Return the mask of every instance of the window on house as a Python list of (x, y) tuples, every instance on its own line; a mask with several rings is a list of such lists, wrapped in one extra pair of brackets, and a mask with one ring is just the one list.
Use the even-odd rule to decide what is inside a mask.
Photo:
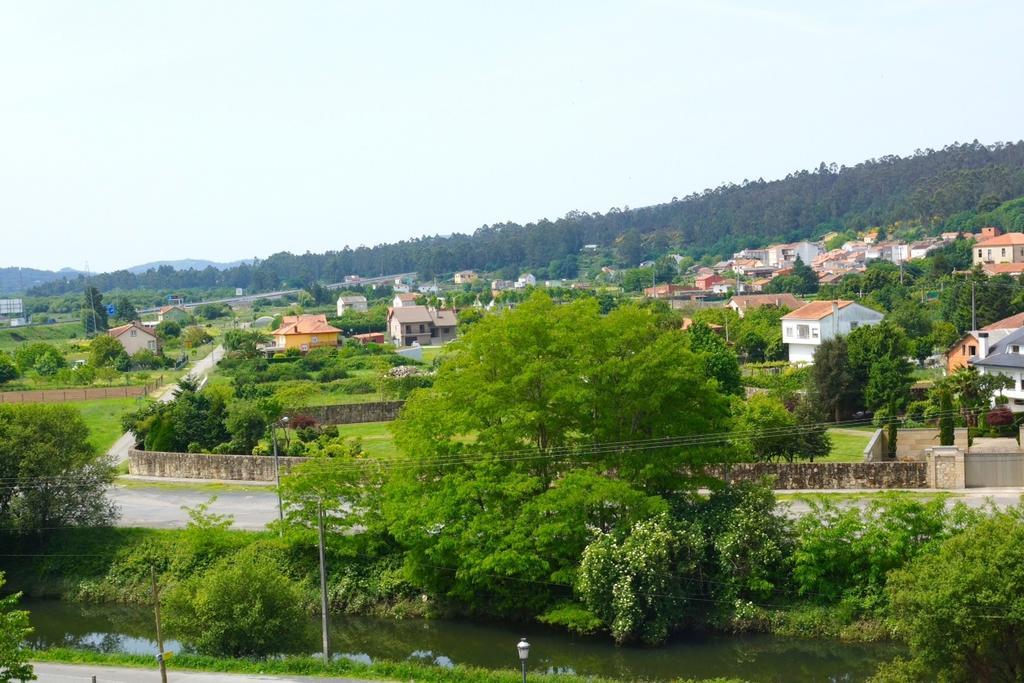
[(1020, 348), (1019, 345), (1013, 345), (1011, 350), (1012, 350), (1013, 353), (1018, 353), (1020, 352)]
[(859, 322), (855, 321), (851, 321), (850, 324), (850, 329), (853, 330), (858, 328), (859, 326)]
[(819, 338), (819, 332), (818, 328), (812, 328), (811, 330), (812, 338), (816, 338), (815, 339)]
[(982, 256), (982, 250), (980, 249), (978, 249), (978, 253), (977, 255), (980, 259)]
[(986, 251), (987, 255), (987, 258), (990, 259), (992, 258), (992, 251), (991, 249), (987, 249)]
[(419, 332), (421, 333), (425, 332), (425, 326), (422, 324), (420, 324), (419, 327)]
[(406, 333), (412, 334), (412, 326), (410, 325), (406, 325)]
[(1005, 248), (1001, 248), (1001, 256), (1005, 257), (1006, 253), (1006, 249)]
[(969, 355), (973, 356), (977, 354), (976, 350), (976, 346), (972, 345), (968, 346), (969, 351)]
[(788, 336), (793, 336), (793, 330), (792, 326), (787, 326), (785, 329), (785, 335)]
[(133, 329), (130, 332), (130, 336), (132, 337), (136, 337), (137, 335), (137, 330)]
[(311, 339), (312, 343), (316, 344), (317, 343), (319, 342), (318, 336), (312, 336)]
[(810, 336), (810, 329), (809, 325), (797, 324), (797, 337), (801, 339), (808, 339)]

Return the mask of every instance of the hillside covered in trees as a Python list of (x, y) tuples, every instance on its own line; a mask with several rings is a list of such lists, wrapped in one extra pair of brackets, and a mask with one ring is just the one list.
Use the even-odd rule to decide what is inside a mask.
[[(442, 276), (467, 268), (513, 275), (527, 269), (548, 278), (575, 277), (578, 255), (584, 245), (614, 246), (622, 266), (672, 250), (698, 258), (724, 256), (744, 247), (815, 237), (829, 232), (910, 223), (920, 232), (935, 232), (947, 225), (964, 226), (965, 218), (989, 218), (984, 214), (1008, 199), (1024, 196), (1024, 141), (984, 145), (976, 141), (932, 150), (920, 150), (907, 157), (887, 156), (848, 167), (822, 163), (816, 170), (795, 172), (780, 180), (743, 180), (648, 207), (612, 209), (605, 213), (573, 212), (552, 222), (546, 219), (524, 225), (509, 223), (482, 226), (471, 234), (419, 238), (389, 244), (315, 254), (278, 253), (253, 265), (245, 264), (232, 268), (176, 271), (168, 266), (139, 274), (123, 271), (93, 276), (93, 285), (102, 290), (239, 287), (262, 292), (284, 286), (304, 286), (314, 281), (335, 282), (349, 274), (370, 275), (416, 271), (423, 277)], [(43, 296), (81, 290), (80, 278), (66, 278), (34, 287), (29, 294)], [(1017, 224), (1000, 226), (1007, 230), (1024, 232), (1024, 220)]]

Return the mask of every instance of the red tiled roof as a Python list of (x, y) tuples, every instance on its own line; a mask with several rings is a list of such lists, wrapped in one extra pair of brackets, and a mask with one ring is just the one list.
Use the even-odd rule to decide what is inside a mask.
[(1007, 233), (975, 244), (974, 247), (978, 248), (1008, 246), (1013, 246), (1024, 245), (1024, 233)]
[(1008, 274), (1019, 274), (1024, 273), (1024, 263), (987, 263), (982, 265), (982, 270), (989, 275)]
[(155, 330), (152, 328), (144, 326), (135, 321), (131, 323), (108, 329), (108, 335), (116, 338), (133, 328), (140, 330), (149, 335), (155, 337)]

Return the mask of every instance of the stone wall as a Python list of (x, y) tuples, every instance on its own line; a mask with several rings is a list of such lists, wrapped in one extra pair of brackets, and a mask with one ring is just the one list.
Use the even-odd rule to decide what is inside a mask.
[(321, 424), (347, 424), (391, 421), (396, 419), (405, 401), (385, 401), (364, 403), (344, 404), (288, 409), (284, 412), (291, 418), (300, 415), (311, 417)]
[[(129, 453), (129, 471), (131, 475), (154, 477), (250, 481), (275, 481), (274, 457), (269, 456), (235, 455), (144, 451), (132, 449)], [(305, 462), (306, 458), (296, 457), (279, 457), (281, 473), (288, 473), (294, 465)]]
[[(897, 429), (896, 461), (926, 461), (926, 450), (940, 446), (938, 429), (934, 428)], [(967, 428), (956, 428), (954, 432), (954, 446), (966, 450), (968, 446), (967, 441)]]
[(707, 474), (732, 481), (752, 481), (767, 477), (773, 480), (773, 488), (777, 490), (802, 489), (883, 489), (906, 488), (910, 489), (929, 488), (928, 464), (924, 462), (885, 462), (881, 463), (738, 463), (727, 466), (715, 466), (706, 468)]

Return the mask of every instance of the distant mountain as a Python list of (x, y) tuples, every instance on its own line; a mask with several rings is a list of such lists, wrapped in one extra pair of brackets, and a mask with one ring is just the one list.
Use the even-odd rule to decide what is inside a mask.
[(124, 269), (131, 273), (136, 274), (144, 273), (150, 270), (155, 270), (163, 266), (169, 266), (178, 271), (191, 270), (203, 270), (208, 267), (213, 267), (219, 270), (223, 270), (236, 267), (243, 264), (251, 264), (253, 260), (241, 260), (229, 262), (218, 262), (201, 259), (182, 259), (178, 260), (173, 260), (149, 262)]
[(0, 272), (0, 295), (12, 295), (22, 293), (33, 287), (52, 281), (75, 277), (81, 272), (68, 268), (64, 268), (58, 271), (54, 271), (14, 267), (1, 267)]

